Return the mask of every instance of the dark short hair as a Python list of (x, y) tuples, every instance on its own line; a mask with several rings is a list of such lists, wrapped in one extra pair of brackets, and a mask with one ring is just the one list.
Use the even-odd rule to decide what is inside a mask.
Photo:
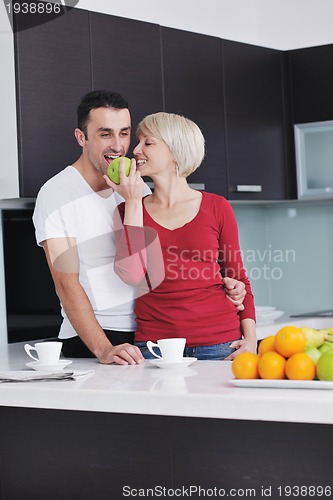
[(128, 102), (118, 93), (106, 90), (95, 90), (84, 95), (77, 109), (77, 125), (79, 129), (83, 131), (87, 139), (87, 123), (89, 119), (89, 114), (91, 110), (100, 108), (104, 108), (125, 109), (129, 107)]

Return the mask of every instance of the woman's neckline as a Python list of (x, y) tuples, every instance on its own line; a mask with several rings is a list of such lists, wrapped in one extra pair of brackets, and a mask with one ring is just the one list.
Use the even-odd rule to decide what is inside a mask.
[(178, 227), (171, 229), (159, 223), (151, 216), (146, 207), (144, 201), (147, 197), (143, 198), (143, 208), (145, 213), (154, 224), (159, 227), (166, 231), (173, 232), (182, 229), (191, 224), (195, 222), (199, 217), (201, 213), (204, 199), (204, 193), (203, 191), (199, 191), (201, 194), (201, 199), (198, 211), (197, 212), (192, 219), (186, 222), (182, 225)]

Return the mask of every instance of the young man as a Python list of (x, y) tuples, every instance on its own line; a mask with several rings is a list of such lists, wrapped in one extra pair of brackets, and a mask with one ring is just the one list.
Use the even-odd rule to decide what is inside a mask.
[[(60, 172), (44, 184), (37, 197), (33, 220), (35, 226), (37, 243), (44, 248), (47, 260), (62, 307), (63, 322), (60, 329), (59, 338), (63, 343), (63, 354), (70, 357), (96, 357), (101, 363), (134, 364), (144, 362), (139, 349), (133, 345), (135, 326), (134, 310), (135, 288), (123, 283), (113, 271), (115, 248), (113, 233), (113, 216), (115, 207), (124, 200), (108, 186), (103, 177), (111, 160), (117, 157), (126, 155), (130, 144), (131, 119), (127, 102), (117, 93), (102, 90), (91, 92), (84, 96), (78, 108), (78, 126), (75, 130), (75, 137), (83, 152), (77, 161)], [(225, 283), (231, 300), (240, 308), (245, 294), (242, 284), (233, 279)], [(144, 196), (151, 191), (144, 185)]]

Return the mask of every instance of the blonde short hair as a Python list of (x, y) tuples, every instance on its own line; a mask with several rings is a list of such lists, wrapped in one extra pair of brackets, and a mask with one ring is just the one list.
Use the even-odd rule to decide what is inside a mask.
[(171, 113), (161, 112), (146, 116), (139, 124), (137, 130), (137, 136), (142, 135), (150, 135), (156, 138), (163, 140), (169, 148), (178, 166), (180, 176), (187, 177), (199, 167), (205, 155), (205, 141), (202, 133), (199, 127), (191, 120), (183, 116)]

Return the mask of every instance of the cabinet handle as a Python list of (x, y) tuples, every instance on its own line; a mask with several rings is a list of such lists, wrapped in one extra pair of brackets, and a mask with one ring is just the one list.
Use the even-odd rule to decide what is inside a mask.
[[(205, 190), (205, 184), (203, 183), (189, 183), (189, 185), (192, 189), (201, 190)], [(154, 189), (154, 183), (150, 181), (147, 181), (146, 184), (147, 184), (149, 188)]]
[(239, 192), (261, 192), (262, 190), (262, 186), (260, 185), (237, 185), (236, 187), (236, 191)]
[(199, 190), (205, 190), (205, 184), (203, 183), (189, 183), (189, 185), (192, 189)]

